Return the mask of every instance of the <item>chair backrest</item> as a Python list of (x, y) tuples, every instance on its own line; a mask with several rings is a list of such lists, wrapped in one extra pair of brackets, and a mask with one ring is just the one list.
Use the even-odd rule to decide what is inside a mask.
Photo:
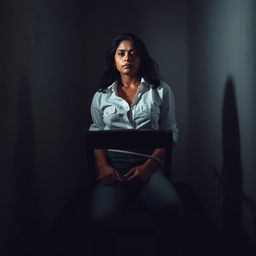
[(135, 148), (166, 148), (165, 169), (165, 174), (169, 180), (171, 177), (171, 173), (172, 151), (172, 132), (169, 130), (131, 130), (125, 129), (127, 130), (117, 130), (91, 131), (87, 131), (85, 135), (88, 167), (89, 168), (88, 177), (90, 182), (96, 181), (95, 170), (94, 149), (106, 149), (110, 148), (112, 149)]

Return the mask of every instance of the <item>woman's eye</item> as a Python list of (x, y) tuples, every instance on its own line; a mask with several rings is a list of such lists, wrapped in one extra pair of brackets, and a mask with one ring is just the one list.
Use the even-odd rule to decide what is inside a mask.
[(130, 55), (131, 53), (131, 56), (136, 56), (136, 52), (135, 51), (131, 51)]
[(123, 52), (118, 52), (118, 56), (124, 57), (123, 56), (126, 54)]
[[(137, 52), (134, 50), (128, 53), (131, 57), (133, 57), (137, 56)], [(120, 52), (122, 51), (118, 52), (117, 51), (117, 55), (120, 57), (124, 57), (125, 56), (125, 52)]]

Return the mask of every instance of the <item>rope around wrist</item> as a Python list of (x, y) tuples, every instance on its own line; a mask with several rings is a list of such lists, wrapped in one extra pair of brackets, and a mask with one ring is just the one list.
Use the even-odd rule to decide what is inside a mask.
[(164, 165), (163, 161), (158, 158), (151, 155), (141, 153), (130, 151), (123, 150), (113, 149), (107, 149), (108, 151), (120, 153), (128, 154), (132, 155), (141, 156), (143, 157), (152, 159), (159, 163), (163, 168), (164, 166)]

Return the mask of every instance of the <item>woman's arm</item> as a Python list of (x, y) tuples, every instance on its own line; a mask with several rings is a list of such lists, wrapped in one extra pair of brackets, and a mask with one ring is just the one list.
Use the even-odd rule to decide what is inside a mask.
[(94, 150), (94, 154), (96, 165), (96, 166), (99, 170), (109, 165), (108, 164), (108, 163), (106, 159), (106, 150), (102, 149), (96, 149)]
[(160, 110), (159, 129), (162, 130), (171, 130), (173, 134), (172, 140), (176, 143), (179, 136), (178, 133), (178, 129), (176, 120), (175, 109), (175, 99), (174, 94), (171, 88), (166, 83), (162, 82), (163, 87), (163, 91), (162, 95), (163, 99), (162, 105), (160, 106)]
[[(165, 159), (166, 152), (165, 148), (157, 148), (157, 150), (156, 148), (152, 154), (152, 156), (157, 158), (161, 160), (163, 163)], [(145, 161), (144, 166), (147, 168), (151, 168), (149, 169), (155, 170), (159, 164), (159, 163), (154, 160), (149, 158), (149, 159), (146, 160), (148, 161)]]

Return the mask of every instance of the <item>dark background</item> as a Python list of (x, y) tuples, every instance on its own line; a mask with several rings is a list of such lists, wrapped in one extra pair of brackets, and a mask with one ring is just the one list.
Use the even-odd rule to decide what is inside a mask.
[(255, 0), (221, 0), (211, 1), (187, 0), (131, 1), (123, 3), (113, 0), (106, 1), (28, 0), (1, 0), (0, 5), (0, 188), (1, 209), (0, 213), (1, 247), (6, 248), (14, 246), (23, 248), (32, 246), (48, 231), (80, 188), (87, 180), (86, 162), (83, 135), (90, 125), (90, 114), (89, 110), (91, 99), (103, 69), (106, 50), (115, 36), (124, 32), (132, 32), (139, 35), (145, 42), (153, 58), (159, 63), (161, 76), (174, 90), (176, 102), (176, 112), (180, 133), (180, 139), (173, 156), (173, 180), (189, 184), (199, 199), (209, 217), (217, 228), (236, 230), (242, 228), (252, 243), (256, 241), (256, 159), (256, 139), (255, 98), (256, 94), (255, 77), (256, 14)]

